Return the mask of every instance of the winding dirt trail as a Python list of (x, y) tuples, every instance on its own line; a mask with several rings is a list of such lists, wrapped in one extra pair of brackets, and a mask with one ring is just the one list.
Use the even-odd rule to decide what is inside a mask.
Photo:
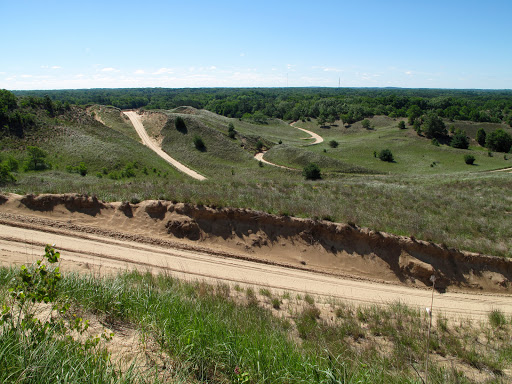
[(315, 141), (311, 143), (306, 144), (306, 146), (309, 146), (318, 144), (323, 142), (324, 140), (321, 136), (311, 131), (298, 127), (297, 127), (294, 125), (298, 122), (297, 121), (293, 121), (295, 122), (290, 123), (291, 126), (300, 130), (311, 135), (311, 137), (309, 138), (303, 138), (303, 140), (307, 140), (314, 139)]
[(180, 171), (197, 180), (206, 180), (206, 178), (195, 171), (189, 168), (171, 157), (166, 153), (150, 138), (145, 129), (142, 123), (140, 116), (134, 111), (124, 111), (123, 113), (129, 118), (134, 127), (141, 139), (143, 143), (151, 149), (166, 161)]
[[(321, 136), (311, 131), (298, 127), (295, 126), (296, 122), (295, 120), (294, 122), (290, 123), (290, 127), (291, 126), (302, 131), (311, 135), (311, 137), (307, 138), (302, 138), (302, 140), (307, 140), (314, 139), (315, 141), (311, 143), (306, 144), (306, 146), (309, 146), (318, 144), (323, 142), (324, 140)], [(255, 155), (254, 158), (258, 161), (274, 166), (289, 170), (298, 170), (293, 168), (292, 168), (273, 163), (268, 161), (263, 158), (265, 152), (260, 152)]]
[(266, 164), (281, 168), (289, 170), (297, 171), (297, 169), (292, 168), (277, 164), (270, 162), (264, 159), (263, 157), (265, 153), (266, 152), (261, 152), (256, 154), (255, 154), (254, 158), (258, 161), (260, 161)]
[[(318, 273), (234, 258), (207, 248), (195, 250), (126, 240), (110, 236), (96, 228), (94, 234), (76, 231), (72, 225), (66, 228), (65, 221), (59, 221), (59, 225), (51, 228), (31, 223), (2, 220), (0, 227), (0, 264), (9, 265), (32, 262), (40, 255), (45, 244), (54, 244), (61, 253), (63, 270), (100, 273), (107, 273), (123, 270), (137, 269), (146, 271), (167, 273), (175, 277), (190, 280), (221, 281), (248, 286), (264, 286), (280, 291), (290, 291), (340, 299), (346, 302), (357, 304), (385, 304), (399, 301), (416, 308), (424, 308), (429, 306), (432, 292), (428, 290), (327, 275)], [(453, 319), (463, 318), (486, 319), (489, 312), (494, 309), (499, 309), (508, 316), (512, 315), (512, 295), (460, 293), (449, 292), (442, 294), (436, 292), (434, 296), (435, 314), (442, 313)]]

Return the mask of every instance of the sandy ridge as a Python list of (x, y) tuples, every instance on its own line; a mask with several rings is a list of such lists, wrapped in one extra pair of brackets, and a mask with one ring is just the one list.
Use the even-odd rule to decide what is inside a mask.
[(197, 180), (205, 180), (206, 178), (195, 171), (189, 168), (171, 157), (166, 153), (150, 138), (145, 129), (142, 123), (140, 116), (134, 111), (124, 111), (123, 113), (129, 118), (134, 127), (141, 139), (144, 145), (148, 146), (151, 149), (170, 164), (180, 171)]
[[(309, 271), (302, 271), (279, 266), (256, 263), (244, 260), (222, 258), (209, 254), (196, 251), (194, 252), (126, 241), (105, 242), (100, 239), (84, 239), (71, 233), (63, 235), (37, 230), (0, 225), (0, 260), (4, 263), (26, 262), (34, 255), (40, 254), (42, 244), (55, 243), (57, 248), (62, 250), (63, 266), (71, 270), (98, 268), (105, 270), (121, 270), (134, 268), (154, 271), (166, 271), (176, 277), (188, 279), (199, 279), (211, 281), (219, 280), (246, 285), (255, 285), (296, 292), (308, 292), (315, 295), (339, 298), (349, 302), (363, 304), (382, 304), (398, 301), (419, 308), (428, 306), (431, 293), (427, 290), (328, 276)], [(507, 314), (512, 314), (512, 297), (503, 295), (451, 293), (435, 294), (435, 309), (451, 317), (469, 317), (477, 319), (484, 319), (490, 310), (497, 308)]]

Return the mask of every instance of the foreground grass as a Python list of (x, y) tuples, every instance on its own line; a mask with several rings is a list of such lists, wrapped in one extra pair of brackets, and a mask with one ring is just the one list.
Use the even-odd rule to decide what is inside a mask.
[[(67, 340), (48, 340), (48, 345), (33, 344), (26, 339), (3, 334), (0, 340), (1, 362), (9, 362), (0, 371), (1, 381), (42, 382), (32, 378), (48, 375), (52, 382), (65, 382), (71, 366), (79, 367), (78, 371), (88, 382), (159, 381), (228, 383), (419, 383), (425, 357), (427, 318), (421, 313), (399, 304), (383, 307), (352, 307), (339, 302), (320, 304), (311, 296), (292, 298), (290, 294), (277, 295), (263, 288), (258, 296), (253, 289), (179, 281), (168, 276), (133, 272), (105, 278), (73, 275), (66, 276), (60, 283), (61, 299), (70, 301), (73, 311), (100, 317), (105, 324), (125, 324), (138, 330), (143, 346), (152, 340), (160, 359), (144, 370), (155, 374), (142, 376), (138, 371), (123, 372), (116, 368), (100, 349), (95, 355), (83, 354), (79, 343)], [(472, 382), (464, 374), (485, 373), (490, 382), (502, 382), (502, 369), (512, 364), (512, 349), (510, 345), (511, 323), (500, 313), (494, 313), (489, 323), (473, 324), (464, 320), (454, 327), (440, 316), (431, 337), (430, 349), (436, 355), (456, 360), (450, 367), (431, 357), (430, 383), (454, 382), (461, 383)], [(0, 270), (0, 292), (5, 296), (5, 287), (17, 271), (4, 268)], [(23, 375), (31, 371), (31, 380)], [(81, 382), (73, 376), (68, 381)], [(51, 356), (69, 356), (60, 359)]]

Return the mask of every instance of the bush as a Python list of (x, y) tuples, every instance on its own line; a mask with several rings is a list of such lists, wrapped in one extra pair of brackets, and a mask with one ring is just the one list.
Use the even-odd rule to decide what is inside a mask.
[(79, 163), (78, 172), (81, 176), (86, 176), (88, 171), (86, 166), (84, 162)]
[(468, 149), (469, 145), (469, 141), (465, 133), (461, 132), (457, 132), (452, 138), (450, 144), (451, 147), (461, 149)]
[(480, 146), (484, 147), (486, 142), (486, 131), (482, 128), (478, 129), (476, 139), (476, 140)]
[(337, 148), (339, 144), (336, 140), (332, 140), (329, 142), (329, 146), (332, 148)]
[(25, 166), (26, 170), (43, 170), (49, 168), (49, 164), (46, 163), (46, 158), (48, 153), (40, 148), (35, 146), (28, 146), (27, 149), (28, 155), (27, 162)]
[(228, 126), (228, 137), (234, 140), (236, 133), (233, 123), (230, 122)]
[(489, 150), (499, 152), (509, 152), (512, 145), (512, 136), (506, 132), (502, 129), (499, 129), (489, 134), (486, 138), (486, 145)]
[(195, 148), (200, 151), (205, 151), (206, 149), (205, 143), (201, 137), (197, 135), (195, 135), (193, 141)]
[(401, 129), (406, 129), (406, 125), (404, 121), (400, 121), (398, 124), (398, 128)]
[(321, 179), (321, 171), (317, 164), (311, 163), (310, 163), (304, 167), (303, 170), (302, 174), (305, 178), (307, 180), (314, 180)]
[(258, 142), (256, 144), (256, 148), (259, 152), (260, 151), (262, 150), (264, 145), (263, 142), (262, 143), (259, 139)]
[(431, 144), (435, 146), (440, 146), (440, 145), (439, 141), (435, 138), (434, 137), (431, 141)]
[(473, 165), (475, 160), (475, 157), (472, 155), (466, 154), (464, 157), (464, 159), (465, 163), (469, 165)]
[(370, 120), (366, 119), (365, 119), (360, 123), (362, 123), (362, 127), (366, 129), (371, 129), (371, 124)]
[(379, 159), (382, 161), (390, 162), (394, 162), (394, 158), (392, 152), (388, 149), (383, 149), (385, 150), (381, 150), (379, 154)]
[(15, 177), (12, 175), (8, 165), (4, 163), (0, 163), (0, 184), (16, 181)]
[(187, 132), (187, 128), (184, 120), (181, 116), (177, 116), (175, 120), (175, 128), (179, 131), (185, 133)]
[(422, 129), (425, 133), (426, 137), (429, 138), (437, 137), (446, 135), (447, 131), (444, 123), (440, 117), (434, 112), (431, 112), (426, 115)]

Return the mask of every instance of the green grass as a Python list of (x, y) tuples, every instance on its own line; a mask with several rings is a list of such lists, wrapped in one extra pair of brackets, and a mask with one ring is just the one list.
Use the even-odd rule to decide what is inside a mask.
[[(506, 161), (501, 153), (489, 158), (486, 150), (473, 142), (468, 150), (454, 149), (447, 145), (435, 146), (431, 144), (431, 140), (417, 135), (411, 128), (404, 130), (397, 129), (397, 122), (385, 117), (377, 117), (369, 120), (375, 121), (375, 129), (369, 130), (358, 127), (357, 123), (347, 129), (341, 125), (328, 129), (320, 128), (312, 122), (308, 123), (297, 122), (297, 126), (309, 129), (321, 135), (325, 141), (319, 145), (303, 148), (329, 158), (333, 161), (338, 161), (348, 164), (353, 164), (380, 173), (422, 175), (479, 172), (508, 167), (512, 167), (512, 156)], [(394, 163), (383, 162), (374, 156), (374, 152), (378, 153), (383, 149), (390, 149), (395, 159)], [(475, 165), (469, 167), (464, 161), (464, 154), (472, 154), (476, 157)], [(340, 142), (338, 148), (331, 148), (328, 143), (332, 140)]]
[[(72, 311), (78, 311), (86, 317), (94, 315), (107, 324), (125, 324), (140, 331), (143, 339), (154, 343), (161, 366), (174, 367), (167, 373), (186, 382), (240, 382), (243, 373), (250, 383), (337, 383), (419, 383), (413, 367), (422, 372), (424, 363), (427, 316), (400, 303), (387, 306), (356, 307), (331, 300), (329, 305), (314, 303), (303, 307), (273, 308), (283, 315), (276, 317), (271, 314), (270, 303), (259, 302), (253, 290), (249, 288), (244, 295), (221, 284), (209, 285), (202, 282), (183, 282), (164, 275), (155, 276), (148, 273), (130, 272), (111, 277), (97, 278), (90, 276), (68, 275), (59, 283), (61, 298), (69, 301)], [(4, 333), (0, 339), (0, 350), (4, 357), (0, 363), (8, 362), (0, 374), (15, 381), (28, 371), (40, 378), (28, 382), (61, 381), (60, 375), (83, 374), (85, 378), (70, 380), (80, 382), (87, 377), (92, 382), (117, 382), (143, 380), (138, 371), (123, 372), (109, 364), (108, 356), (80, 352), (80, 343), (49, 338), (48, 344), (31, 344), (28, 339), (16, 339)], [(445, 367), (431, 361), (430, 383), (470, 382), (460, 371), (461, 366), (498, 374), (512, 363), (512, 356), (508, 344), (512, 325), (507, 323), (496, 330), (489, 323), (473, 324), (462, 322), (434, 327), (431, 337), (431, 351), (456, 360), (457, 366)], [(1, 268), (0, 273), (0, 298), (5, 298), (6, 287), (16, 270)], [(155, 382), (155, 376), (145, 378), (145, 382)], [(71, 372), (71, 366), (77, 366), (76, 372)], [(480, 343), (475, 347), (476, 338)]]
[[(47, 172), (16, 172), (17, 182), (0, 186), (1, 193), (86, 193), (107, 201), (159, 199), (217, 206), (249, 208), (271, 213), (316, 218), (326, 218), (338, 222), (350, 222), (377, 230), (442, 243), (455, 248), (500, 256), (512, 256), (512, 222), (510, 212), (512, 182), (508, 173), (489, 173), (484, 170), (512, 166), (512, 160), (504, 160), (500, 153), (489, 158), (483, 149), (457, 150), (444, 146), (436, 147), (410, 130), (399, 130), (392, 119), (380, 117), (372, 118), (376, 129), (368, 131), (354, 124), (351, 128), (338, 127), (320, 128), (313, 122), (297, 123), (324, 136), (325, 142), (316, 146), (304, 147), (277, 144), (265, 155), (268, 160), (302, 169), (306, 162), (319, 162), (324, 179), (316, 181), (305, 181), (299, 171), (286, 170), (268, 165), (261, 167), (252, 157), (254, 149), (241, 147), (242, 140), (239, 136), (234, 140), (227, 137), (228, 123), (233, 122), (238, 131), (244, 123), (255, 134), (260, 130), (275, 129), (217, 116), (209, 112), (198, 111), (196, 115), (184, 114), (188, 129), (186, 134), (176, 131), (172, 123), (174, 114), (167, 112), (164, 117), (169, 119), (164, 147), (171, 155), (209, 178), (203, 182), (198, 182), (178, 172), (142, 144), (123, 133), (125, 123), (116, 110), (110, 110), (103, 119), (112, 123), (114, 128), (106, 127), (86, 114), (55, 121), (51, 118), (44, 129), (22, 141), (2, 140), (3, 155), (13, 154), (23, 161), (23, 145), (36, 143), (48, 150), (53, 169)], [(108, 173), (122, 171), (127, 163), (137, 161), (136, 177), (113, 180), (106, 175), (99, 178), (95, 175), (105, 167)], [(86, 177), (65, 172), (66, 165), (77, 165), (83, 160), (90, 171)], [(392, 149), (396, 163), (387, 163), (373, 157), (373, 150)], [(206, 152), (194, 149), (193, 138), (196, 134), (202, 137), (206, 145)], [(464, 163), (463, 153), (475, 154), (477, 166), (469, 166)], [(341, 144), (333, 149), (327, 144), (333, 138)], [(283, 123), (283, 130), (297, 131)], [(47, 134), (54, 134), (51, 141), (46, 140)], [(361, 175), (340, 172), (366, 172)]]

